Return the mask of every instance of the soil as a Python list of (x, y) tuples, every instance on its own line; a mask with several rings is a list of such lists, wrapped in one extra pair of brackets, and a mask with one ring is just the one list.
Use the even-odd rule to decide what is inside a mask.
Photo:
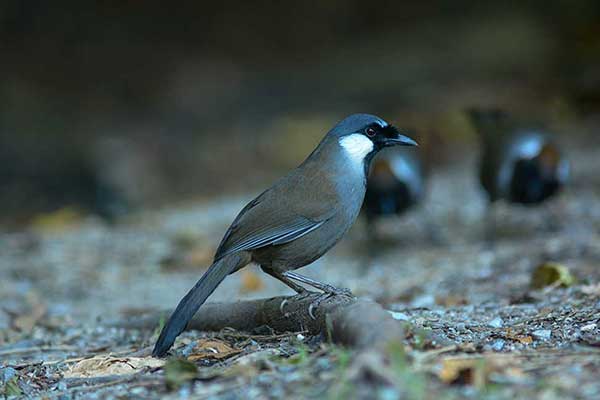
[[(229, 222), (253, 194), (221, 198), (140, 213), (112, 226), (91, 217), (64, 218), (65, 213), (47, 216), (21, 231), (0, 234), (0, 393), (35, 398), (176, 398), (189, 395), (198, 398), (380, 398), (384, 399), (485, 398), (600, 398), (600, 182), (596, 173), (600, 168), (600, 160), (592, 149), (573, 149), (574, 181), (559, 198), (535, 208), (497, 203), (491, 211), (497, 222), (495, 242), (485, 241), (486, 201), (475, 183), (473, 159), (433, 173), (428, 202), (406, 215), (378, 222), (378, 248), (368, 251), (362, 219), (335, 249), (302, 272), (311, 277), (352, 290), (356, 295), (374, 298), (392, 312), (396, 319), (406, 321), (408, 333), (404, 345), (384, 355), (341, 348), (320, 337), (308, 337), (299, 332), (275, 333), (266, 328), (256, 332), (185, 332), (176, 343), (173, 356), (192, 359), (198, 370), (189, 378), (172, 364), (169, 368), (147, 356), (159, 330), (146, 331), (118, 328), (118, 322), (145, 311), (172, 308), (202, 274)], [(216, 291), (209, 301), (229, 301), (291, 293), (287, 288), (252, 266), (230, 277)], [(539, 265), (550, 263), (566, 268), (575, 283), (559, 281), (541, 288), (532, 288), (532, 274)], [(446, 340), (443, 344), (428, 343), (421, 334), (429, 329)], [(199, 339), (212, 339), (211, 346)]]

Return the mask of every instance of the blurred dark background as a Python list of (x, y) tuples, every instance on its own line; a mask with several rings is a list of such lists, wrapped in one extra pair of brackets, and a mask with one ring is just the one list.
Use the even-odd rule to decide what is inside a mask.
[(494, 105), (542, 119), (558, 132), (580, 140), (597, 140), (600, 108), (600, 4), (597, 0), (503, 3), (459, 0), (450, 2), (346, 1), (295, 2), (241, 1), (167, 3), (151, 1), (2, 1), (0, 10), (0, 222), (24, 223), (36, 215), (70, 207), (112, 219), (130, 210), (248, 190), (254, 190), (301, 161), (334, 123), (352, 112), (373, 112), (401, 126), (418, 130), (432, 162), (440, 164), (463, 158), (474, 138), (462, 110), (471, 105)]

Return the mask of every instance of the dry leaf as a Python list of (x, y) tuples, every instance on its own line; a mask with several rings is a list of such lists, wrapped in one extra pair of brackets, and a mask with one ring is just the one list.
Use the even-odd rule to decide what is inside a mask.
[(484, 385), (487, 379), (485, 360), (481, 358), (451, 358), (443, 360), (442, 369), (437, 376), (446, 384), (452, 384), (456, 383), (473, 385), (480, 387)]
[(442, 369), (438, 372), (438, 376), (444, 383), (451, 384), (467, 384), (472, 385), (478, 388), (482, 388), (489, 382), (491, 374), (497, 374), (514, 379), (521, 379), (526, 375), (518, 366), (519, 360), (511, 355), (497, 355), (488, 357), (453, 357), (447, 358), (442, 361)]
[(130, 357), (122, 358), (107, 356), (96, 356), (94, 357), (80, 361), (68, 369), (63, 376), (66, 378), (80, 378), (95, 377), (111, 375), (124, 375), (136, 373), (146, 368), (158, 368), (163, 366), (165, 362), (157, 358), (145, 357)]
[(193, 361), (208, 359), (216, 359), (218, 360), (227, 358), (240, 353), (241, 350), (232, 347), (228, 344), (222, 341), (214, 339), (200, 339), (193, 348), (192, 353), (187, 359)]
[(533, 338), (529, 335), (519, 334), (514, 333), (511, 328), (507, 328), (504, 336), (505, 338), (510, 340), (517, 341), (523, 344), (530, 344), (533, 342)]
[(575, 279), (571, 274), (567, 267), (561, 264), (555, 263), (545, 263), (538, 266), (533, 272), (530, 285), (535, 289), (541, 289), (548, 286), (558, 286), (567, 287), (572, 285), (575, 283)]
[(264, 289), (264, 284), (260, 276), (254, 272), (246, 270), (242, 272), (241, 281), (241, 285), (240, 292), (245, 293), (255, 292)]
[(531, 336), (527, 335), (522, 335), (524, 336), (520, 336), (516, 337), (516, 340), (523, 344), (530, 344), (533, 342), (533, 338)]

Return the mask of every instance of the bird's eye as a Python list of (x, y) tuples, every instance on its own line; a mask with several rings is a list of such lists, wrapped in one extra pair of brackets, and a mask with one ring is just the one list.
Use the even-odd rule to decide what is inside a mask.
[(374, 128), (370, 127), (368, 127), (365, 131), (365, 132), (367, 135), (367, 136), (371, 137), (375, 136), (376, 132)]

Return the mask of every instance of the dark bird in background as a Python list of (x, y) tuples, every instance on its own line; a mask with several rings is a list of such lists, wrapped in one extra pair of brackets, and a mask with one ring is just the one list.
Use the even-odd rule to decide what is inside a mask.
[(380, 152), (374, 159), (368, 181), (364, 205), (364, 210), (367, 220), (370, 224), (379, 216), (400, 215), (419, 203), (423, 198), (425, 190), (425, 179), (424, 166), (418, 153), (412, 149), (400, 148), (389, 148)]
[(482, 145), (479, 166), (479, 174), (480, 182), (487, 194), (490, 204), (502, 199), (508, 202), (529, 205), (540, 204), (555, 195), (567, 182), (569, 175), (569, 163), (553, 138), (541, 125), (517, 120), (501, 110), (479, 110), (473, 109), (468, 111), (472, 122), (481, 139)]
[[(382, 150), (374, 158), (369, 176), (363, 209), (366, 222), (369, 257), (375, 255), (382, 242), (378, 237), (376, 226), (378, 220), (390, 217), (397, 217), (423, 204), (425, 200), (430, 169), (424, 157), (422, 147), (416, 148), (393, 147)], [(429, 239), (432, 243), (438, 244), (443, 243), (439, 230), (427, 213), (423, 212), (424, 225)]]
[(356, 219), (364, 199), (366, 189), (367, 173), (371, 159), (381, 148), (397, 145), (415, 146), (416, 142), (398, 132), (396, 128), (376, 116), (365, 114), (355, 114), (341, 121), (328, 133), (317, 147), (302, 164), (265, 191), (243, 208), (226, 233), (217, 250), (213, 263), (197, 283), (180, 302), (162, 331), (153, 351), (153, 356), (162, 356), (169, 350), (177, 336), (183, 331), (191, 318), (226, 276), (253, 262), (260, 265), (261, 269), (299, 293), (307, 291), (296, 282), (307, 284), (329, 294), (345, 293), (331, 286), (309, 279), (291, 271), (309, 264), (318, 259), (339, 241)]

